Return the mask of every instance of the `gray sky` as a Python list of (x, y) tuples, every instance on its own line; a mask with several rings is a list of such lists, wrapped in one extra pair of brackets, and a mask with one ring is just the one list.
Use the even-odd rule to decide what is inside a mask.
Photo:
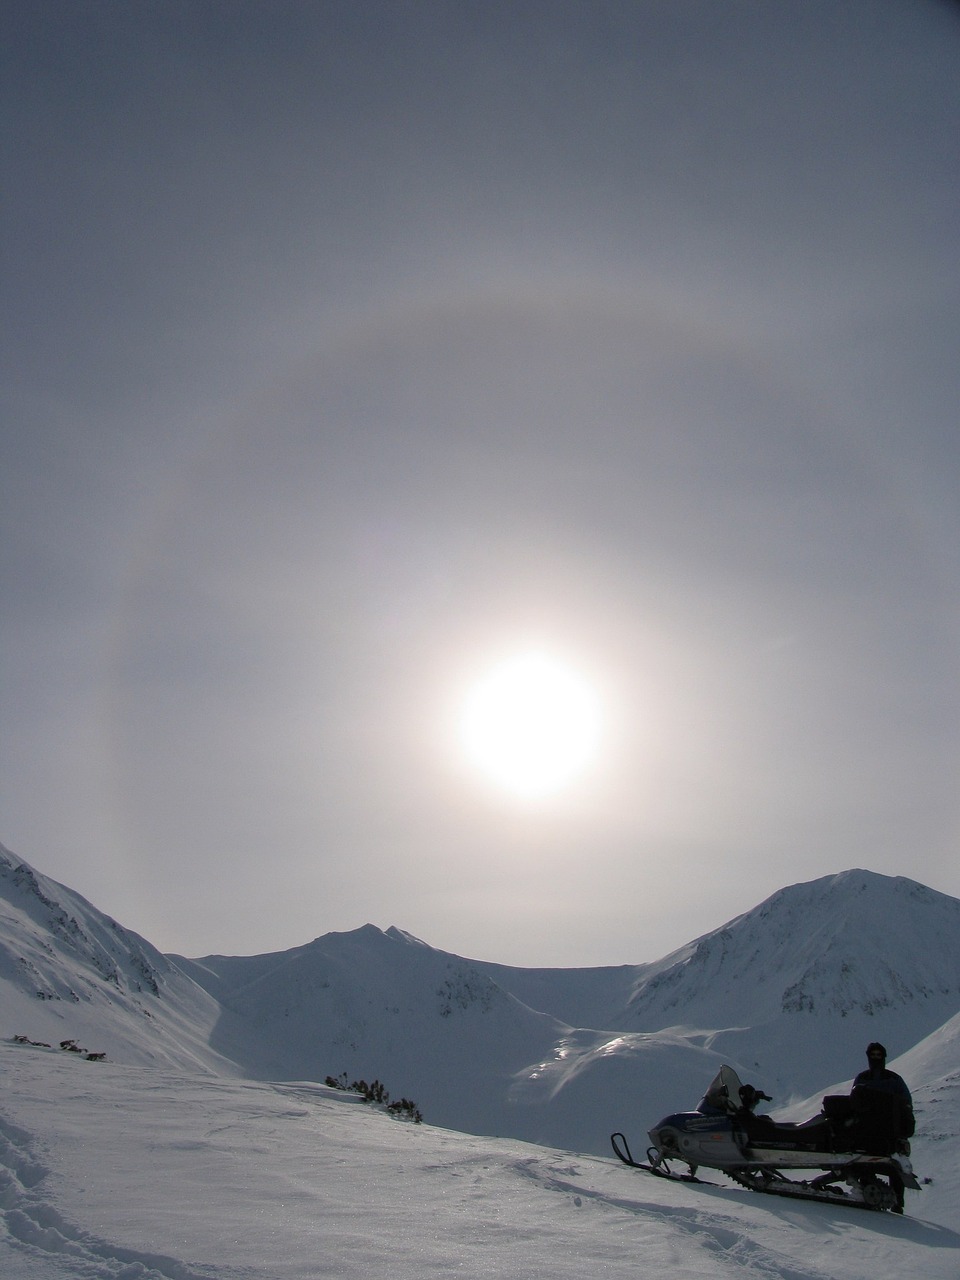
[[(855, 866), (912, 877), (960, 897), (960, 165), (960, 9), (945, 3), (874, 0), (317, 3), (12, 1), (3, 16), (4, 325), (0, 475), (2, 843), (169, 951), (247, 953), (282, 949), (371, 920), (463, 954), (532, 966), (651, 960), (787, 884)], [(521, 804), (466, 766), (451, 727), (461, 699), (490, 663), (534, 643), (558, 655), (598, 691), (604, 726), (593, 766), (550, 799)]]

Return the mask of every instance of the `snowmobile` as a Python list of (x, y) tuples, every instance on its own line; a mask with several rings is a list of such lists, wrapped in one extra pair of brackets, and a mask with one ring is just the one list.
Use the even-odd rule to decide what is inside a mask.
[[(869, 1089), (855, 1089), (850, 1096), (826, 1096), (821, 1113), (802, 1123), (784, 1123), (754, 1112), (759, 1102), (772, 1099), (750, 1085), (742, 1085), (734, 1069), (723, 1065), (695, 1111), (668, 1115), (649, 1131), (647, 1162), (634, 1161), (623, 1133), (610, 1135), (614, 1152), (625, 1164), (662, 1177), (697, 1182), (698, 1168), (716, 1169), (751, 1191), (903, 1213), (903, 1187), (921, 1190), (909, 1160), (909, 1138), (913, 1132), (913, 1114), (898, 1098)], [(814, 1177), (788, 1177), (785, 1170), (820, 1172)], [(683, 1174), (674, 1167), (679, 1162), (689, 1170)]]

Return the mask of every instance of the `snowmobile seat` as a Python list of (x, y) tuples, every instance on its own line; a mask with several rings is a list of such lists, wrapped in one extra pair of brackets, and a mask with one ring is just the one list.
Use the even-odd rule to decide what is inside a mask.
[(853, 1116), (853, 1105), (851, 1099), (848, 1095), (828, 1095), (823, 1097), (823, 1112), (830, 1120), (842, 1123)]
[(741, 1119), (751, 1143), (793, 1149), (798, 1148), (828, 1151), (832, 1149), (833, 1128), (826, 1116), (821, 1114), (801, 1123), (774, 1121), (770, 1116), (752, 1116)]
[(912, 1136), (914, 1125), (912, 1109), (897, 1096), (857, 1086), (850, 1095), (828, 1095), (823, 1098), (823, 1113), (832, 1126), (836, 1150), (850, 1148), (876, 1155), (888, 1155), (898, 1150), (904, 1139)]

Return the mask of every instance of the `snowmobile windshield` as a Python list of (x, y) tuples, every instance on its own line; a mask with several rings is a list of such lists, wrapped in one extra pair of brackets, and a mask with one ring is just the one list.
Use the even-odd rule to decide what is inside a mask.
[(737, 1110), (740, 1105), (740, 1094), (741, 1082), (736, 1072), (727, 1065), (723, 1065), (698, 1105), (697, 1110), (706, 1114), (715, 1113), (728, 1114)]

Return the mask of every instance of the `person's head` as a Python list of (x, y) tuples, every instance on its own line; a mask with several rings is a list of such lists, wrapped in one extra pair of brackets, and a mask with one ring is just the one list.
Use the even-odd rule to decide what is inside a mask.
[(872, 1042), (867, 1046), (866, 1053), (867, 1059), (871, 1068), (884, 1066), (887, 1054), (884, 1046), (878, 1042)]

